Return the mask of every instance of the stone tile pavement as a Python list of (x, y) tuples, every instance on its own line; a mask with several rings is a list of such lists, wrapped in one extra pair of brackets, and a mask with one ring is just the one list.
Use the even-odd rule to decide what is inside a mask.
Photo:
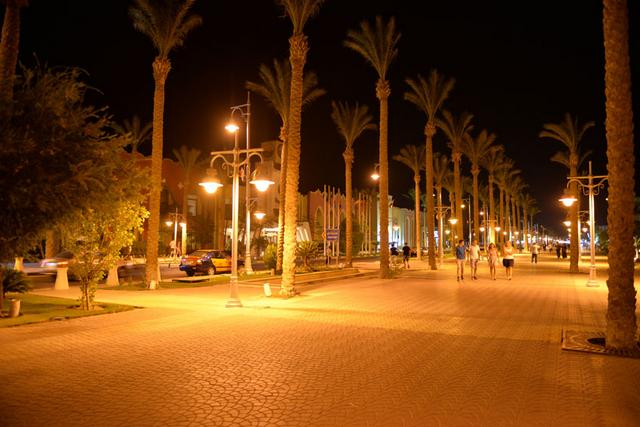
[(363, 279), (344, 280), (303, 289), (303, 295), (289, 300), (263, 298), (258, 287), (241, 287), (243, 309), (224, 309), (228, 289), (224, 284), (212, 287), (141, 292), (98, 291), (97, 300), (129, 303), (146, 308), (128, 312), (0, 330), (0, 425), (13, 426), (384, 426), (479, 425), (640, 426), (640, 360), (560, 351), (561, 329), (599, 330), (605, 327), (606, 287), (585, 288), (586, 274), (570, 276), (561, 262), (547, 257), (533, 268), (524, 256), (517, 258), (513, 281), (507, 281), (501, 268), (498, 281), (489, 281), (486, 266), (481, 263), (479, 280), (456, 283), (453, 264), (437, 272), (426, 271), (419, 262), (393, 280)]

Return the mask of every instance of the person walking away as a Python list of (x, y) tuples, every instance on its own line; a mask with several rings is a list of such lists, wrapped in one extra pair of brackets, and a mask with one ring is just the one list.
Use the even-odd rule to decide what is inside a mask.
[(537, 264), (538, 260), (538, 256), (540, 247), (537, 243), (538, 242), (534, 242), (531, 246), (531, 262)]
[(466, 249), (464, 245), (464, 240), (460, 239), (456, 248), (456, 257), (457, 277), (457, 281), (464, 280), (464, 263), (466, 259)]
[(477, 269), (478, 263), (480, 256), (480, 248), (477, 240), (473, 240), (472, 244), (469, 248), (469, 252), (470, 266), (473, 280), (477, 280)]
[(503, 246), (502, 250), (503, 264), (506, 270), (507, 279), (510, 280), (512, 279), (512, 272), (514, 264), (514, 248), (509, 240)]
[(490, 276), (492, 280), (496, 280), (496, 268), (498, 260), (498, 251), (496, 245), (492, 241), (489, 245), (487, 252), (487, 256), (490, 272)]
[(561, 253), (561, 249), (559, 244), (556, 244), (555, 249), (556, 251), (557, 259), (560, 259)]
[(409, 247), (406, 241), (402, 249), (403, 255), (403, 263), (405, 268), (409, 269), (409, 259), (411, 254), (411, 250), (410, 245)]
[(561, 250), (562, 255), (562, 259), (566, 259), (567, 257), (567, 245), (565, 244), (563, 244)]

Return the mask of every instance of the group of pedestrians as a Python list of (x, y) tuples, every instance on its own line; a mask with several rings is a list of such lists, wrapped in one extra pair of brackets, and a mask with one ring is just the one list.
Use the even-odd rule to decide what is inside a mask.
[[(457, 281), (464, 280), (464, 265), (467, 259), (467, 253), (470, 264), (472, 279), (477, 281), (477, 269), (481, 254), (481, 250), (476, 239), (472, 243), (468, 248), (464, 244), (464, 240), (459, 240), (456, 251)], [(515, 249), (509, 240), (501, 248), (502, 263), (505, 268), (507, 279), (512, 281), (512, 275), (514, 264), (514, 257)], [(487, 259), (489, 266), (490, 276), (492, 280), (496, 280), (496, 269), (499, 257), (498, 248), (494, 243), (490, 243), (487, 249)]]

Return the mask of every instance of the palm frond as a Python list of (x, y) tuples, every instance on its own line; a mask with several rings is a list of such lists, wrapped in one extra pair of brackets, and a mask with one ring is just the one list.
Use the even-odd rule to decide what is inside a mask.
[(344, 45), (348, 48), (353, 50), (361, 55), (377, 72), (379, 79), (386, 80), (388, 69), (398, 53), (397, 45), (401, 36), (396, 30), (395, 24), (395, 20), (392, 16), (387, 23), (384, 22), (382, 16), (376, 16), (374, 27), (367, 21), (360, 22), (360, 30), (349, 30)]
[(410, 90), (405, 92), (404, 99), (414, 104), (426, 114), (428, 121), (433, 121), (455, 84), (455, 79), (451, 78), (447, 78), (439, 74), (435, 68), (430, 73), (428, 81), (419, 74), (415, 80), (409, 78), (405, 80)]
[(289, 18), (292, 23), (294, 35), (299, 35), (303, 33), (306, 24), (308, 20), (317, 14), (324, 0), (277, 0), (277, 3), (283, 7), (285, 13)]
[(414, 173), (414, 175), (419, 175), (420, 171), (424, 168), (425, 163), (426, 151), (426, 147), (423, 145), (419, 146), (411, 145), (407, 145), (404, 147), (402, 147), (399, 154), (393, 156), (393, 159), (402, 163), (411, 169)]
[(372, 123), (373, 119), (366, 105), (360, 105), (357, 102), (352, 106), (345, 102), (338, 102), (332, 101), (332, 111), (331, 116), (341, 135), (345, 140), (347, 150), (351, 149), (354, 142), (364, 131), (376, 129), (376, 125)]

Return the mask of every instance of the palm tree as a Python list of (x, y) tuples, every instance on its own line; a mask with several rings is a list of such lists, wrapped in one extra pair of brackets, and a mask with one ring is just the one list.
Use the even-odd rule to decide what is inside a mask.
[[(441, 257), (443, 253), (444, 224), (444, 220), (442, 200), (442, 192), (444, 180), (451, 172), (449, 168), (449, 160), (445, 154), (434, 153), (433, 164), (433, 172), (434, 186), (436, 190), (437, 204), (436, 210), (437, 212), (437, 217), (439, 221), (438, 228), (438, 249), (439, 257)], [(440, 259), (440, 263), (444, 260)]]
[[(425, 164), (425, 159), (426, 147), (422, 146), (418, 147), (414, 145), (408, 145), (400, 149), (400, 154), (393, 156), (393, 159), (402, 163), (411, 169), (414, 175), (415, 195), (415, 213), (416, 235), (416, 244), (417, 250), (416, 252), (417, 260), (420, 260), (422, 249), (421, 241), (420, 216), (420, 172), (423, 168)], [(431, 198), (431, 203), (433, 206), (433, 196), (427, 195), (427, 199)]]
[(193, 188), (195, 183), (193, 181), (194, 172), (200, 167), (201, 167), (209, 162), (206, 158), (200, 159), (201, 151), (197, 149), (190, 149), (183, 145), (177, 150), (173, 149), (173, 153), (176, 159), (184, 171), (183, 188), (182, 213), (184, 225), (182, 229), (183, 233), (182, 240), (182, 250), (185, 254), (187, 250), (186, 243), (186, 237), (189, 224), (188, 219), (188, 197)]
[[(448, 145), (452, 151), (451, 155), (454, 167), (455, 197), (455, 207), (456, 211), (452, 213), (457, 217), (459, 216), (458, 211), (462, 203), (461, 180), (460, 163), (463, 149), (463, 145), (468, 133), (474, 128), (471, 122), (474, 116), (464, 111), (457, 119), (446, 109), (443, 113), (443, 119), (439, 119), (436, 123), (443, 131), (448, 139)], [(457, 226), (459, 236), (463, 236), (463, 225), (462, 221), (458, 221)]]
[(202, 23), (200, 16), (188, 13), (196, 0), (191, 0), (164, 2), (150, 2), (146, 0), (134, 0), (134, 6), (130, 7), (129, 12), (134, 28), (149, 37), (157, 51), (157, 55), (153, 62), (153, 76), (155, 84), (153, 104), (153, 120), (149, 207), (150, 214), (148, 224), (146, 248), (146, 266), (145, 279), (148, 287), (154, 289), (158, 282), (158, 243), (159, 233), (160, 199), (162, 187), (162, 175), (165, 84), (171, 65), (169, 54), (174, 48), (182, 46), (188, 33)]
[[(287, 125), (288, 121), (291, 80), (291, 66), (289, 60), (273, 60), (273, 70), (264, 64), (260, 64), (259, 71), (260, 83), (246, 82), (246, 88), (262, 96), (273, 108), (281, 119), (280, 133), (279, 138), (281, 142), (281, 156), (279, 192), (277, 253), (276, 262), (276, 271), (280, 272), (282, 268), (282, 261), (284, 246), (284, 228), (285, 194), (286, 189)], [(318, 87), (317, 75), (313, 72), (307, 72), (303, 78), (303, 84), (302, 109), (327, 92)]]
[(123, 125), (114, 124), (114, 130), (126, 137), (127, 141), (127, 145), (131, 147), (132, 153), (139, 153), (139, 149), (142, 144), (150, 139), (152, 130), (152, 124), (150, 121), (143, 126), (139, 116), (135, 115), (131, 120), (127, 119), (123, 120)]
[(501, 228), (501, 232), (498, 239), (502, 244), (505, 241), (504, 234), (507, 230), (508, 221), (507, 221), (509, 209), (509, 202), (507, 190), (508, 185), (511, 179), (519, 173), (520, 171), (514, 168), (515, 164), (511, 159), (504, 157), (502, 162), (502, 166), (498, 171), (496, 177), (496, 183), (499, 189), (499, 219), (498, 224)]
[(375, 21), (374, 27), (365, 21), (361, 22), (359, 31), (351, 30), (347, 33), (347, 38), (344, 42), (345, 46), (360, 54), (377, 72), (378, 78), (376, 85), (376, 95), (380, 104), (379, 141), (379, 159), (380, 175), (379, 182), (380, 204), (380, 260), (380, 278), (389, 278), (389, 235), (388, 226), (389, 222), (388, 165), (388, 100), (391, 90), (387, 77), (388, 70), (398, 52), (397, 45), (401, 35), (396, 31), (394, 17), (385, 23), (379, 15)]
[(0, 106), (9, 106), (13, 99), (13, 89), (18, 55), (19, 51), (20, 31), (20, 9), (28, 4), (28, 0), (4, 0), (5, 6), (5, 12), (0, 43)]
[(489, 240), (492, 241), (497, 238), (493, 235), (497, 224), (494, 200), (494, 186), (496, 173), (504, 166), (503, 162), (504, 154), (504, 147), (500, 146), (495, 146), (483, 159), (481, 163), (488, 173), (488, 195), (489, 203), (488, 219), (489, 227), (488, 232)]
[[(578, 169), (580, 165), (581, 157), (580, 142), (588, 129), (594, 126), (594, 122), (588, 122), (582, 125), (578, 125), (578, 119), (573, 119), (569, 113), (566, 113), (563, 122), (557, 123), (548, 123), (543, 125), (543, 129), (538, 136), (544, 138), (550, 138), (562, 143), (566, 147), (566, 151), (556, 153), (550, 160), (560, 163), (569, 168), (569, 176), (577, 176)], [(570, 273), (579, 273), (578, 263), (579, 251), (579, 233), (578, 226), (579, 204), (575, 203), (570, 209), (570, 220), (572, 224), (570, 240)], [(576, 182), (572, 182), (569, 187), (571, 195), (577, 199), (579, 198), (578, 185)]]
[[(437, 129), (435, 122), (436, 116), (453, 87), (455, 83), (454, 78), (447, 78), (438, 74), (437, 70), (431, 70), (428, 81), (419, 75), (416, 80), (410, 79), (406, 79), (406, 83), (409, 85), (410, 91), (406, 92), (404, 96), (405, 100), (411, 102), (424, 112), (427, 118), (427, 121), (424, 132), (426, 137), (426, 153), (425, 157), (426, 169), (426, 188), (425, 195), (433, 195), (433, 145), (432, 141)], [(434, 210), (433, 197), (427, 197), (427, 249), (429, 264), (432, 270), (436, 269), (434, 222)], [(422, 252), (419, 248), (418, 253)]]
[(525, 240), (525, 251), (529, 250), (528, 236), (532, 233), (529, 225), (529, 216), (534, 208), (536, 207), (536, 200), (529, 194), (524, 194), (522, 200), (523, 219), (524, 223), (523, 233)]
[(633, 249), (634, 219), (634, 168), (635, 164), (634, 151), (630, 71), (628, 39), (629, 35), (627, 0), (604, 0), (605, 87), (606, 103), (606, 127), (609, 189), (608, 187), (609, 206), (607, 222), (609, 235), (609, 277), (607, 283), (609, 289), (607, 314), (606, 347), (611, 350), (630, 351), (636, 348), (637, 331), (636, 310), (636, 292), (634, 288), (634, 253)]
[(372, 130), (376, 128), (372, 121), (372, 117), (369, 113), (367, 106), (356, 103), (354, 106), (350, 106), (346, 103), (337, 102), (332, 102), (332, 112), (331, 116), (336, 125), (340, 134), (345, 140), (345, 149), (343, 156), (345, 163), (346, 229), (346, 258), (345, 263), (347, 267), (352, 267), (352, 248), (353, 244), (352, 231), (353, 211), (352, 202), (352, 179), (351, 172), (354, 159), (353, 145), (356, 139), (366, 130)]
[(277, 0), (292, 23), (293, 31), (289, 41), (289, 59), (291, 66), (291, 80), (289, 100), (289, 112), (287, 118), (287, 146), (285, 188), (285, 223), (283, 258), (283, 269), (280, 293), (284, 296), (290, 296), (295, 295), (295, 276), (297, 213), (300, 159), (301, 151), (301, 118), (303, 99), (303, 72), (309, 47), (307, 38), (303, 31), (308, 20), (318, 12), (323, 0)]
[(471, 171), (473, 179), (473, 231), (476, 237), (480, 235), (478, 192), (478, 176), (480, 172), (480, 163), (496, 148), (493, 144), (496, 138), (495, 134), (483, 130), (474, 138), (467, 134), (463, 148), (463, 152), (467, 157), (471, 163)]

